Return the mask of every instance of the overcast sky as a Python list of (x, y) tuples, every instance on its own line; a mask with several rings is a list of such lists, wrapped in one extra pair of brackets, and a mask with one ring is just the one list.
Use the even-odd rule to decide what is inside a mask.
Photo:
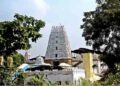
[(43, 37), (39, 39), (36, 43), (30, 43), (32, 44), (32, 48), (29, 50), (28, 51), (31, 55), (33, 57), (38, 55), (42, 55), (44, 56), (46, 51), (49, 37), (51, 29), (52, 26), (56, 26), (61, 24), (62, 26), (63, 24), (67, 33), (68, 37), (71, 47), (72, 50), (82, 47), (87, 47), (85, 43), (84, 39), (82, 36), (82, 29), (80, 29), (80, 25), (82, 24), (82, 20), (84, 12), (91, 11), (91, 10), (95, 10), (96, 5), (95, 0), (0, 0), (0, 21), (11, 20), (12, 20), (15, 13), (17, 13), (21, 14), (35, 17), (36, 19), (40, 19), (44, 21), (45, 21), (46, 24), (44, 28), (41, 29), (40, 33), (42, 33)]

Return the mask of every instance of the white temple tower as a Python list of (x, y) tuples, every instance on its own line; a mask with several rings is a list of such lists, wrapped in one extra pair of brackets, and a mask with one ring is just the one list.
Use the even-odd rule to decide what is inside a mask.
[(54, 61), (59, 61), (61, 63), (62, 62), (66, 63), (71, 64), (71, 51), (67, 36), (66, 32), (64, 30), (64, 26), (60, 26), (62, 25), (58, 26), (53, 26), (51, 32), (49, 39), (48, 45), (45, 57), (46, 57), (45, 60), (47, 62), (53, 64)]

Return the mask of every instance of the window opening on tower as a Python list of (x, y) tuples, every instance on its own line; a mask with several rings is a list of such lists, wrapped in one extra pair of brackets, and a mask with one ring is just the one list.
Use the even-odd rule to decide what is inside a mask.
[(56, 47), (56, 50), (58, 50), (58, 47)]
[(58, 57), (58, 54), (55, 54), (55, 57)]

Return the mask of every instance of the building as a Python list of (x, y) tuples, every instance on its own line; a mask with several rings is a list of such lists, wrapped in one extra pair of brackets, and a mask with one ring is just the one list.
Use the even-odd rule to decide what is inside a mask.
[[(66, 32), (65, 33), (64, 26), (59, 25), (61, 26), (53, 26), (51, 32), (48, 43), (47, 51), (46, 52), (44, 60), (42, 57), (38, 56), (35, 58), (29, 59), (29, 61), (31, 60), (35, 60), (31, 62), (35, 62), (32, 64), (30, 64), (30, 68), (28, 68), (26, 73), (30, 75), (30, 76), (36, 74), (42, 74), (44, 75), (44, 79), (49, 82), (56, 82), (58, 85), (62, 86), (63, 83), (69, 86), (71, 82), (75, 86), (79, 83), (80, 78), (84, 78), (92, 81), (99, 80), (100, 78), (99, 76), (95, 75), (96, 72), (96, 74), (100, 72), (100, 62), (97, 58), (93, 57), (93, 53), (95, 53), (91, 50), (82, 48), (82, 49), (75, 50), (74, 52), (78, 54), (74, 54), (74, 57), (71, 53), (71, 51), (69, 43)], [(98, 66), (99, 67), (93, 68), (93, 67), (96, 63)], [(94, 70), (95, 68), (95, 72)]]
[[(73, 86), (77, 86), (80, 82), (80, 78), (85, 78), (85, 74), (83, 69), (74, 68), (70, 68), (70, 69), (56, 70), (48, 71), (50, 70), (38, 71), (30, 72), (26, 72), (29, 76), (33, 75), (38, 74), (44, 75), (44, 80), (49, 83), (51, 82), (55, 83), (59, 86), (65, 86), (63, 85), (67, 86), (71, 86), (69, 85), (73, 84)], [(27, 79), (26, 81), (28, 81)]]
[[(107, 66), (104, 62), (100, 61), (99, 56), (99, 55), (103, 53), (99, 51), (95, 51), (90, 49), (83, 48), (79, 48), (79, 49), (74, 50), (71, 52), (76, 53), (80, 55), (81, 55), (83, 63), (82, 63), (77, 66), (81, 66), (79, 67), (85, 69), (86, 72), (90, 71), (89, 72), (89, 74), (91, 70), (92, 71), (91, 74), (93, 71), (94, 75), (100, 75), (100, 77), (103, 73), (104, 72), (109, 68)], [(86, 73), (85, 75), (87, 76)]]
[(71, 51), (67, 36), (67, 35), (64, 29), (64, 26), (60, 25), (61, 26), (53, 26), (51, 32), (49, 39), (48, 45), (45, 57), (45, 62), (52, 64), (57, 64), (58, 62), (58, 64), (62, 62), (70, 64), (72, 64)]
[[(48, 43), (47, 51), (46, 52), (44, 60), (42, 57), (37, 57), (35, 62), (32, 66), (31, 64), (31, 68), (28, 68), (26, 73), (30, 75), (30, 76), (36, 74), (43, 74), (46, 81), (51, 82), (55, 82), (59, 85), (57, 86), (62, 86), (64, 84), (68, 85), (73, 84), (75, 86), (79, 83), (80, 79), (81, 78), (85, 78), (85, 73), (84, 69), (80, 69), (77, 67), (73, 67), (73, 60), (76, 65), (77, 61), (74, 61), (76, 60), (72, 58), (72, 56), (70, 46), (67, 36), (67, 35), (64, 29), (64, 26), (60, 25), (61, 26), (53, 26), (51, 32)], [(35, 59), (36, 58), (32, 59), (35, 60)], [(29, 70), (31, 71), (28, 71)]]

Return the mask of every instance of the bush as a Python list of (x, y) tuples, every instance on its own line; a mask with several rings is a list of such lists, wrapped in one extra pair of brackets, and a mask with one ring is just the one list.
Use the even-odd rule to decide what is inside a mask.
[(108, 74), (107, 78), (103, 81), (100, 81), (100, 84), (103, 86), (109, 85), (112, 86), (119, 86), (120, 84), (120, 72), (118, 72), (115, 74), (112, 73)]

